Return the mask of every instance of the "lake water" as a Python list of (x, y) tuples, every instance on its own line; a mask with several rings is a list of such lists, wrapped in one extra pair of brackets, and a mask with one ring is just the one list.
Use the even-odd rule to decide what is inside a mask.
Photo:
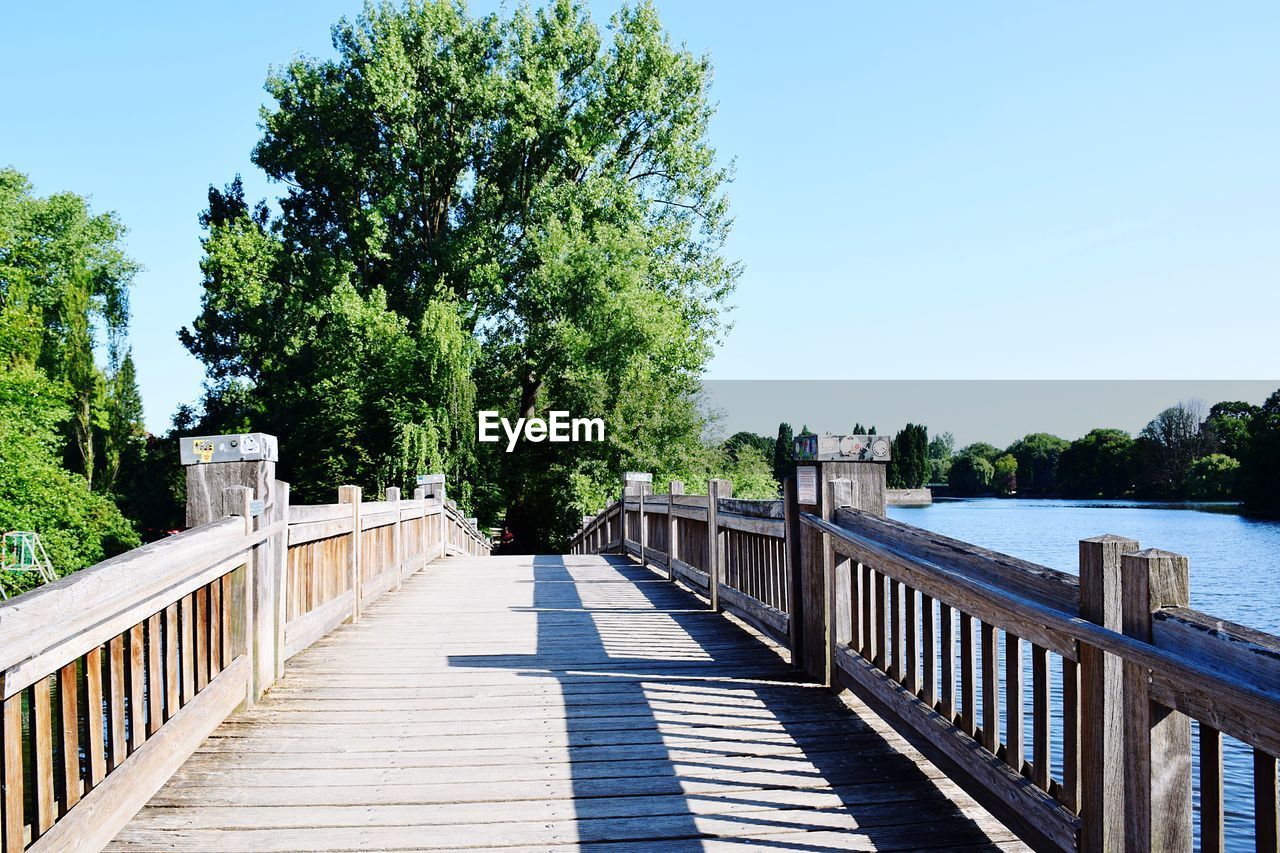
[[(1111, 532), (1137, 540), (1142, 547), (1155, 547), (1189, 556), (1191, 606), (1212, 615), (1280, 635), (1280, 521), (1243, 517), (1218, 504), (1192, 506), (1110, 501), (975, 499), (940, 501), (928, 507), (890, 507), (890, 518), (1076, 575), (1079, 540)], [(1224, 737), (1224, 789), (1228, 851), (1252, 851), (1252, 752), (1237, 741)], [(1054, 771), (1060, 772), (1060, 720), (1054, 720)], [(1059, 684), (1055, 671), (1053, 685)]]

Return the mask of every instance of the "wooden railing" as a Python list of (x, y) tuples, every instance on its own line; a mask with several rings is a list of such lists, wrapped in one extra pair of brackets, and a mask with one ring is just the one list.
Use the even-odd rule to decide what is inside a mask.
[[(580, 553), (625, 552), (666, 569), (671, 580), (678, 579), (708, 598), (715, 609), (728, 611), (778, 641), (787, 645), (791, 628), (789, 604), (793, 594), (786, 569), (784, 521), (780, 501), (734, 500), (729, 481), (711, 480), (706, 495), (684, 494), (683, 484), (676, 480), (667, 494), (641, 494), (637, 488), (589, 520), (571, 542), (571, 552)], [(619, 523), (619, 508), (625, 504), (625, 518)]]
[[(1235, 839), (1263, 852), (1280, 850), (1276, 755), (1280, 755), (1280, 638), (1189, 609), (1188, 559), (1111, 534), (1081, 541), (1077, 577), (841, 505), (838, 495), (858, 494), (848, 481), (830, 479), (820, 505), (775, 502), (743, 512), (730, 499), (629, 495), (587, 523), (572, 544), (579, 552), (624, 551), (673, 572), (670, 577), (709, 597), (717, 576), (721, 604), (787, 646), (797, 664), (817, 680), (856, 692), (1033, 847), (1054, 850), (1180, 850), (1225, 848), (1223, 751), (1249, 751), (1253, 765), (1252, 815)], [(680, 558), (652, 549), (654, 526), (636, 526), (641, 520), (698, 526), (702, 534)], [(626, 536), (600, 537), (602, 520), (622, 504), (627, 510)], [(760, 618), (760, 612), (778, 613), (790, 630)], [(1193, 757), (1193, 720), (1199, 749)], [(731, 545), (738, 533), (754, 537)]]
[(245, 486), (226, 489), (223, 504), (227, 516), (101, 563), (0, 604), (0, 851), (97, 849), (103, 846), (231, 712), (254, 701), (283, 673), (284, 661), (343, 622), (359, 620), (361, 609), (415, 571), (444, 554), (488, 554), (487, 540), (454, 507), (421, 493), (403, 502), (393, 488), (381, 502), (361, 502), (359, 488), (343, 487), (338, 505), (288, 506), (288, 485), (277, 482), (262, 508)]

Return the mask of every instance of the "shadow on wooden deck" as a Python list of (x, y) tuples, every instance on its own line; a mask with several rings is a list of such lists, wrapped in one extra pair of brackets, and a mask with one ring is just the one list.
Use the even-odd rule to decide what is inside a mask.
[[(1011, 835), (945, 782), (947, 794), (936, 784), (941, 775), (878, 721), (868, 720), (827, 691), (801, 682), (775, 649), (729, 620), (707, 612), (703, 601), (624, 557), (601, 558), (595, 569), (582, 557), (534, 556), (532, 562), (538, 650), (532, 655), (451, 655), (450, 666), (498, 668), (533, 679), (553, 678), (560, 687), (568, 753), (578, 843), (629, 849), (714, 849), (741, 844), (796, 851), (1018, 848)], [(512, 803), (512, 820), (538, 820), (538, 815)]]

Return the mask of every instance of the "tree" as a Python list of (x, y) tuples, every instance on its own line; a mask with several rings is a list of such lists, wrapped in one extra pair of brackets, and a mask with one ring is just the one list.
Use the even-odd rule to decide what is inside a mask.
[(1201, 426), (1201, 431), (1206, 452), (1219, 453), (1237, 459), (1245, 456), (1249, 422), (1258, 411), (1258, 407), (1245, 402), (1235, 401), (1233, 402), (1220, 402), (1213, 405)]
[(983, 494), (990, 490), (994, 474), (994, 466), (985, 456), (975, 453), (962, 453), (954, 459), (950, 470), (948, 483), (951, 492), (958, 496), (971, 496)]
[(1280, 510), (1280, 483), (1277, 479), (1277, 474), (1280, 470), (1280, 389), (1267, 398), (1250, 419), (1248, 426), (1248, 438), (1241, 462), (1241, 492), (1247, 508), (1258, 512), (1274, 513)]
[(919, 488), (923, 486), (928, 476), (928, 444), (927, 431), (924, 426), (909, 423), (895, 436), (887, 473), (888, 484), (890, 488)]
[(756, 445), (743, 445), (728, 467), (728, 478), (733, 482), (733, 494), (735, 498), (762, 500), (772, 500), (777, 498), (779, 491), (779, 484), (772, 474), (771, 467), (765, 455)]
[(1019, 490), (1018, 472), (1019, 468), (1018, 461), (1012, 454), (1008, 453), (996, 459), (992, 466), (992, 472), (991, 483), (998, 495), (1005, 496), (1016, 494)]
[(749, 448), (756, 450), (767, 460), (772, 454), (774, 449), (775, 440), (768, 437), (744, 431), (740, 431), (731, 436), (722, 443), (722, 447), (727, 454), (730, 460), (736, 462), (742, 449)]
[(943, 483), (947, 481), (954, 451), (954, 435), (948, 431), (935, 436), (928, 444), (929, 478), (929, 483)]
[(979, 457), (991, 462), (1003, 454), (1001, 451), (992, 445), (984, 442), (976, 442), (965, 446), (956, 455), (957, 457), (962, 456), (974, 456)]
[(779, 424), (777, 436), (775, 440), (772, 457), (772, 466), (774, 479), (781, 482), (794, 476), (795, 465), (794, 452), (794, 437), (791, 425), (784, 422)]
[(1184, 401), (1163, 411), (1140, 432), (1134, 449), (1138, 467), (1138, 491), (1145, 497), (1168, 499), (1180, 499), (1186, 496), (1186, 479), (1192, 462), (1204, 453), (1205, 441), (1200, 427), (1205, 418), (1202, 404), (1198, 401)]
[[(574, 528), (580, 499), (612, 487), (623, 469), (640, 466), (664, 441), (672, 456), (705, 457), (696, 409), (697, 379), (720, 329), (719, 310), (738, 272), (721, 254), (730, 221), (723, 186), (729, 177), (708, 142), (710, 64), (671, 43), (650, 3), (626, 8), (613, 17), (608, 43), (582, 7), (560, 0), (543, 9), (473, 19), (456, 2), (411, 2), (373, 7), (334, 28), (335, 59), (297, 59), (267, 81), (270, 98), (253, 162), (288, 187), (277, 222), (257, 220), (232, 187), (211, 202), (207, 220), (205, 310), (183, 340), (208, 365), (213, 399), (230, 389), (228, 379), (244, 379), (253, 418), (277, 418), (283, 455), (316, 451), (297, 442), (299, 429), (329, 437), (316, 482), (327, 491), (338, 476), (368, 482), (373, 471), (396, 477), (436, 453), (458, 475), (482, 472), (485, 512), (500, 512), (523, 547), (552, 546)], [(501, 457), (473, 445), (471, 393), (484, 407), (523, 417), (554, 409), (604, 417), (619, 440), (604, 447), (523, 444)], [(326, 377), (306, 368), (331, 354), (310, 341), (337, 302), (336, 333), (352, 333), (372, 351), (357, 375), (347, 371), (320, 412), (311, 388)], [(625, 411), (656, 428), (648, 439), (614, 419)], [(392, 395), (376, 412), (363, 411), (377, 392)], [(387, 461), (385, 447), (405, 448)]]
[(1194, 500), (1216, 501), (1232, 499), (1236, 494), (1238, 484), (1240, 464), (1237, 460), (1223, 454), (1213, 453), (1192, 461), (1187, 477), (1187, 498)]
[(66, 191), (45, 197), (36, 196), (28, 179), (14, 169), (0, 169), (0, 301), (21, 301), (39, 327), (37, 336), (29, 343), (34, 366), (49, 379), (71, 414), (59, 426), (67, 440), (63, 445), (66, 464), (93, 485), (104, 464), (102, 446), (115, 397), (107, 392), (109, 377), (95, 362), (96, 330), (105, 331), (105, 349), (111, 374), (117, 372), (125, 351), (129, 313), (128, 291), (139, 268), (122, 250), (126, 230), (114, 212), (93, 213), (86, 198)]
[(1060, 456), (1069, 445), (1068, 441), (1047, 433), (1032, 433), (1018, 440), (1009, 447), (1007, 452), (1015, 457), (1018, 463), (1017, 484), (1019, 493), (1025, 495), (1044, 495), (1055, 491), (1055, 475)]
[(1133, 440), (1128, 433), (1118, 429), (1093, 429), (1083, 437), (1072, 442), (1062, 453), (1058, 461), (1057, 483), (1058, 491), (1065, 496), (1075, 498), (1119, 498), (1132, 490), (1134, 482)]

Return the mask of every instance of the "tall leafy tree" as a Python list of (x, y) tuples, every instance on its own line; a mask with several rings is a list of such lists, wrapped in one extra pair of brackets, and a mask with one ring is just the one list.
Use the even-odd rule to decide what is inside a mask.
[(1277, 474), (1280, 470), (1280, 389), (1267, 398), (1250, 419), (1248, 426), (1248, 440), (1242, 455), (1240, 472), (1242, 493), (1247, 507), (1253, 510), (1270, 513), (1280, 512), (1280, 483), (1277, 479)]
[(1138, 468), (1138, 489), (1142, 496), (1169, 499), (1180, 499), (1186, 496), (1186, 482), (1192, 463), (1205, 452), (1206, 444), (1201, 425), (1205, 418), (1204, 406), (1198, 401), (1183, 401), (1162, 411), (1139, 432), (1134, 450)]
[[(287, 469), (328, 489), (337, 478), (389, 484), (438, 459), (458, 477), (482, 479), (477, 505), (505, 517), (522, 546), (551, 544), (572, 530), (581, 507), (662, 447), (690, 472), (706, 466), (696, 381), (719, 331), (719, 310), (738, 272), (721, 254), (729, 223), (723, 187), (729, 176), (708, 142), (710, 62), (672, 44), (650, 3), (627, 7), (613, 17), (608, 41), (581, 5), (562, 0), (535, 11), (520, 6), (508, 16), (470, 17), (459, 2), (413, 0), (368, 6), (360, 17), (334, 26), (335, 59), (297, 59), (267, 81), (270, 98), (253, 161), (288, 188), (275, 221), (251, 211), (235, 185), (209, 196), (204, 310), (183, 339), (210, 371), (205, 408), (279, 431)], [(609, 419), (609, 438), (603, 446), (523, 445), (511, 455), (473, 447), (474, 402), (525, 418), (554, 408)]]
[(1017, 489), (1021, 495), (1044, 495), (1054, 491), (1056, 472), (1060, 456), (1069, 445), (1066, 440), (1048, 433), (1032, 433), (1011, 444), (1007, 452), (1017, 459)]
[(1124, 496), (1132, 490), (1134, 483), (1133, 439), (1127, 432), (1117, 429), (1099, 428), (1074, 441), (1060, 455), (1056, 476), (1057, 490), (1064, 496), (1074, 498), (1116, 498)]
[(795, 461), (794, 456), (794, 437), (792, 428), (790, 424), (784, 422), (779, 424), (772, 455), (773, 477), (780, 482), (794, 476)]

